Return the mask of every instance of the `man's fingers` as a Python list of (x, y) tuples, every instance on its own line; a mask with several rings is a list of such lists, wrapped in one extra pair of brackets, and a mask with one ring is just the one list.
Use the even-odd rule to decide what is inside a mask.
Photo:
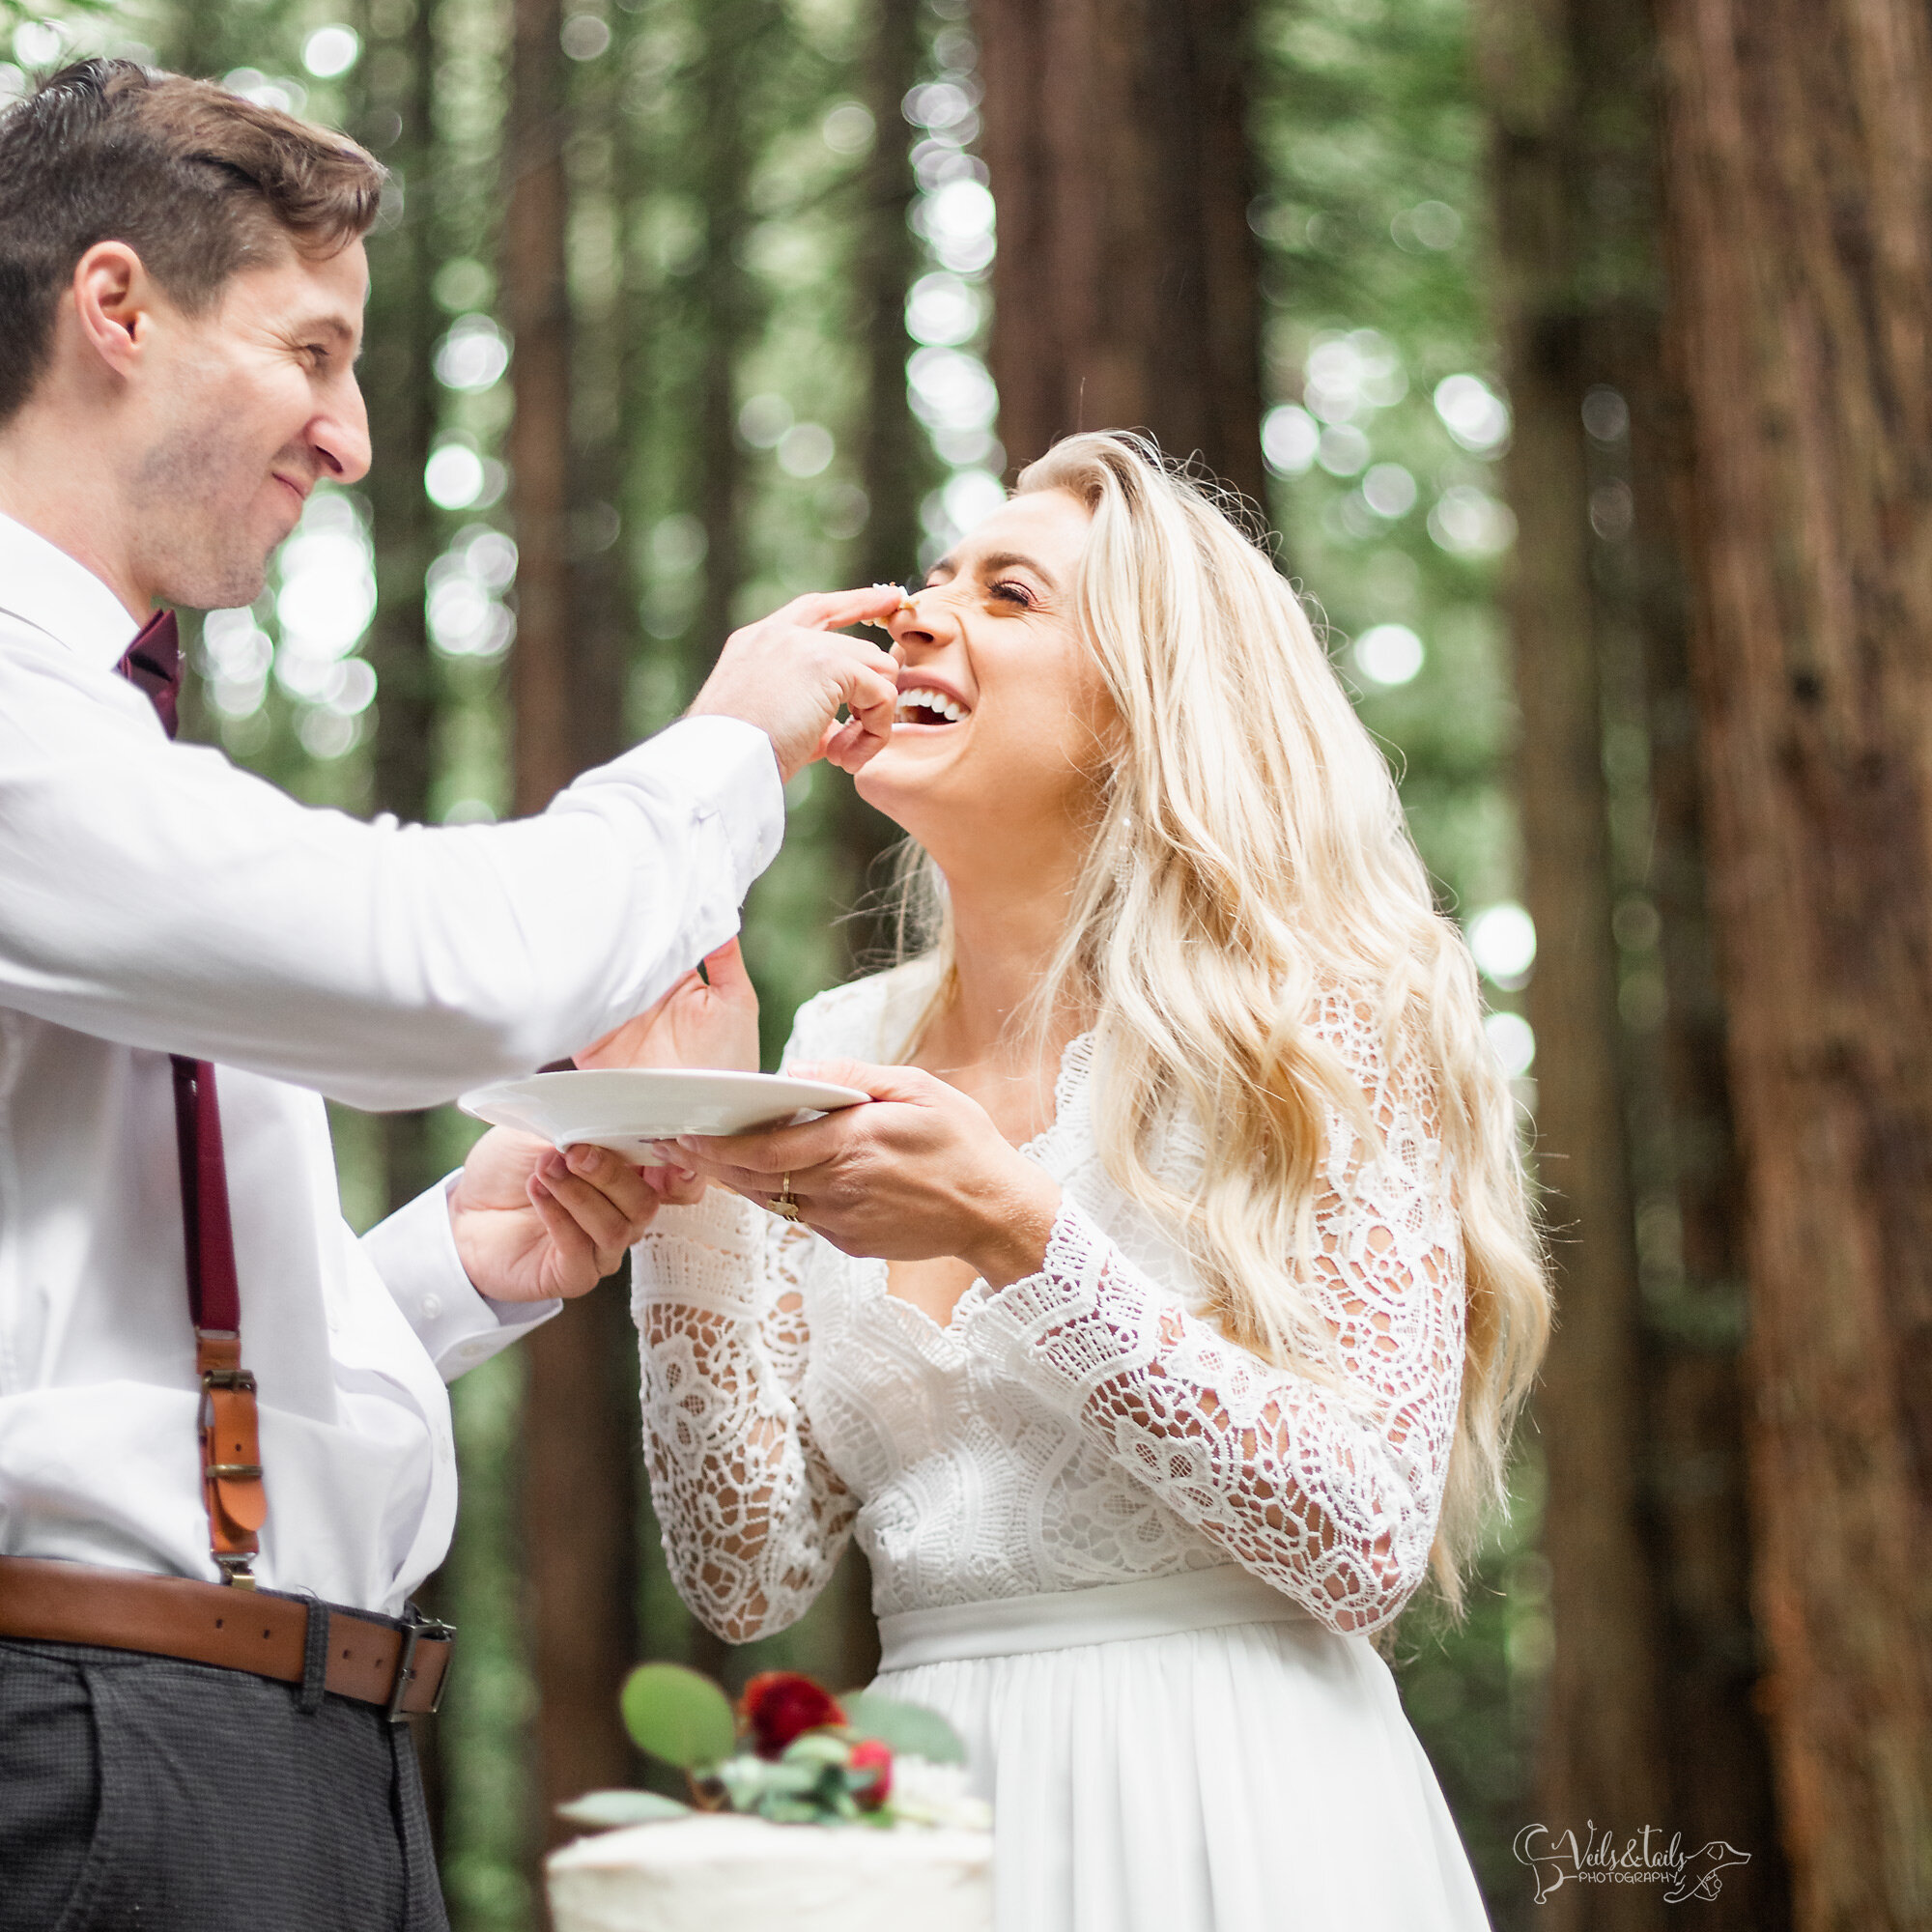
[(898, 703), (898, 689), (895, 678), (867, 667), (846, 686), (846, 703), (853, 719), (863, 726), (867, 737), (883, 745), (892, 733)]
[[(629, 1244), (633, 1225), (648, 1219), (644, 1185), (635, 1169), (624, 1163), (622, 1179), (601, 1177), (595, 1184), (573, 1171), (545, 1179), (548, 1190), (579, 1225), (601, 1252), (620, 1251)], [(622, 1208), (612, 1196), (621, 1191), (627, 1203)], [(573, 1150), (581, 1157), (584, 1150)]]
[(656, 1195), (636, 1165), (604, 1148), (587, 1145), (572, 1146), (566, 1156), (570, 1171), (610, 1200), (623, 1219), (639, 1225), (648, 1221), (656, 1208)]
[(872, 621), (891, 615), (905, 598), (902, 586), (885, 585), (837, 592), (806, 594), (787, 603), (777, 615), (803, 628), (836, 630), (854, 623)]
[(681, 1166), (651, 1166), (644, 1171), (645, 1179), (662, 1203), (680, 1206), (699, 1204), (708, 1186), (704, 1178)]
[(818, 756), (848, 775), (856, 774), (882, 748), (885, 741), (869, 735), (860, 722), (853, 720), (829, 725), (820, 744)]
[(527, 1184), (527, 1195), (555, 1251), (557, 1271), (563, 1279), (558, 1285), (565, 1294), (582, 1293), (602, 1276), (596, 1270), (595, 1247), (583, 1230), (554, 1197), (549, 1184), (533, 1174)]
[(581, 1065), (593, 1062), (611, 1047), (629, 1028), (641, 1024), (647, 1027), (673, 1002), (685, 995), (695, 985), (702, 984), (695, 969), (682, 977), (645, 1011), (625, 1021), (606, 1035), (578, 1051), (574, 1057)]
[(816, 754), (849, 773), (857, 771), (890, 741), (899, 698), (895, 679), (878, 653), (870, 660), (835, 662), (832, 668), (838, 684), (839, 696), (850, 715), (846, 720), (830, 722), (821, 736)]

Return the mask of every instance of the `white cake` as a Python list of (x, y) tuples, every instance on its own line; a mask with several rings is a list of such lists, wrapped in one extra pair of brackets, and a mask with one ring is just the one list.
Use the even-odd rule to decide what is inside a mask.
[(861, 1826), (777, 1825), (750, 1815), (721, 1813), (625, 1828), (580, 1839), (549, 1857), (548, 1881), (555, 1932), (992, 1932), (991, 1833), (904, 1825), (887, 1831)]

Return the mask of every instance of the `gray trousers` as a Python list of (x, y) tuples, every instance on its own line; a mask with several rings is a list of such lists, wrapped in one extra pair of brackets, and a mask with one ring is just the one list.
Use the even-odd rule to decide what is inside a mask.
[(389, 1724), (377, 1708), (328, 1694), (304, 1712), (298, 1688), (235, 1671), (101, 1648), (0, 1639), (0, 1932), (448, 1932), (409, 1727)]

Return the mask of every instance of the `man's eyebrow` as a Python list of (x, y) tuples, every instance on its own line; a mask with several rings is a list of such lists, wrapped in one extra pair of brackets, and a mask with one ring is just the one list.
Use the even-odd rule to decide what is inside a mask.
[(355, 342), (360, 332), (337, 313), (324, 313), (299, 320), (292, 326), (291, 332), (295, 337), (308, 337), (319, 333), (331, 336), (339, 342)]

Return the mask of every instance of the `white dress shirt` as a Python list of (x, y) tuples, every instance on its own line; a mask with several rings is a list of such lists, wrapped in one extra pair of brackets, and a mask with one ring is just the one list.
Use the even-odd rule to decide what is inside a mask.
[(305, 808), (209, 749), (169, 742), (147, 697), (114, 671), (137, 627), (102, 582), (18, 523), (0, 516), (0, 1551), (215, 1579), (201, 1488), (169, 1052), (215, 1061), (241, 1286), (243, 1361), (258, 1378), (268, 1516), (256, 1573), (265, 1585), (393, 1612), (445, 1553), (455, 1516), (455, 1468), (445, 1380), (496, 1351), (555, 1307), (494, 1304), (474, 1291), (457, 1259), (442, 1184), (358, 1240), (342, 1220), (324, 1094), (368, 1109), (420, 1107), (566, 1055), (641, 1009), (735, 928), (744, 893), (775, 853), (783, 826), (779, 772), (766, 736), (734, 720), (690, 719), (576, 782), (538, 818), (497, 826), (425, 828)]

